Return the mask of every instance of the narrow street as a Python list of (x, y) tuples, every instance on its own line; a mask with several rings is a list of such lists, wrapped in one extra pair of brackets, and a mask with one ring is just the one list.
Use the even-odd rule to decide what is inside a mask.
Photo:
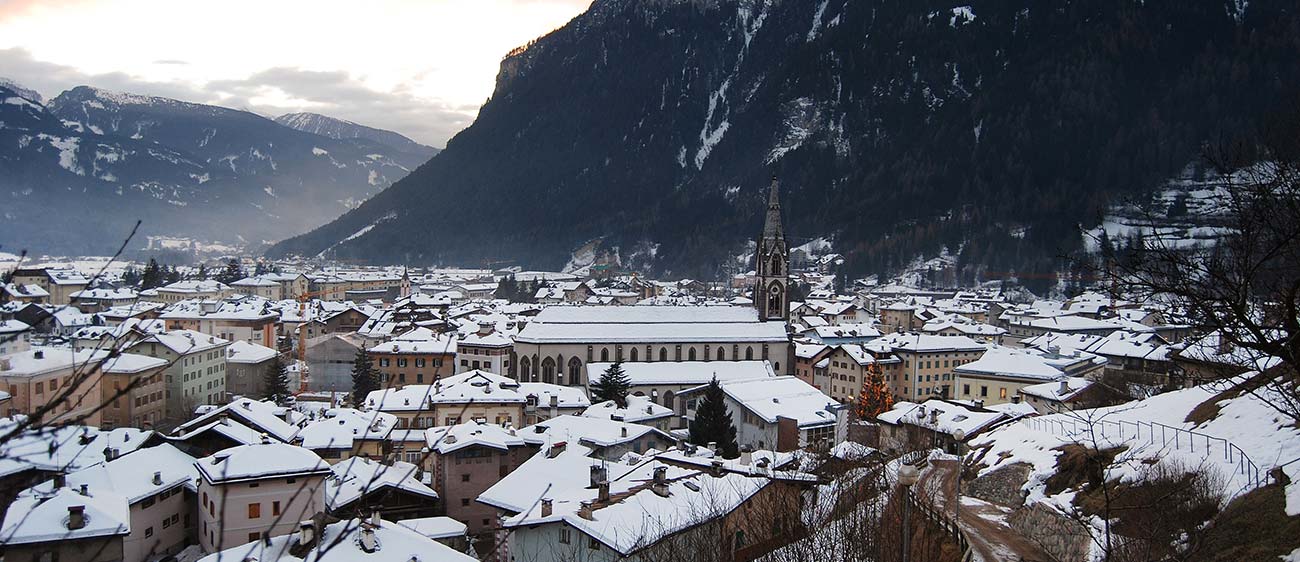
[[(965, 532), (974, 552), (974, 559), (986, 562), (1045, 562), (1051, 559), (1039, 546), (1026, 539), (1009, 526), (1007, 519), (1011, 509), (966, 496), (961, 504), (959, 524)], [(952, 499), (956, 494), (957, 479), (960, 471), (960, 462), (954, 459), (932, 459), (917, 485), (918, 489), (933, 494), (938, 508), (945, 513), (952, 514), (954, 510)]]

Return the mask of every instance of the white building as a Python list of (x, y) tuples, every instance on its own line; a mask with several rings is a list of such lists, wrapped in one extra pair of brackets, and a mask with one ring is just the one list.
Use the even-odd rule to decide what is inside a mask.
[(325, 478), (331, 474), (330, 466), (314, 452), (297, 446), (276, 442), (267, 438), (263, 443), (233, 447), (198, 460), (195, 464), (200, 474), (198, 489), (199, 500), (200, 544), (205, 551), (214, 552), (223, 545), (240, 544), (286, 534), (298, 529), (298, 522), (310, 518), (324, 509), (323, 492)]

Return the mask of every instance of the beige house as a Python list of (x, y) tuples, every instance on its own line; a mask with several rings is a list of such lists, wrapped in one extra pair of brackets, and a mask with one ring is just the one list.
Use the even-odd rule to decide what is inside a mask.
[(222, 299), (230, 296), (233, 292), (230, 287), (220, 282), (209, 280), (182, 280), (156, 289), (158, 301), (168, 304), (173, 304), (181, 301), (193, 299)]
[(233, 447), (198, 460), (195, 464), (200, 476), (198, 487), (200, 546), (210, 553), (226, 545), (241, 544), (296, 531), (299, 523), (324, 510), (323, 491), (325, 479), (331, 472), (328, 464), (315, 453), (302, 447), (272, 441), (268, 438), (262, 443)]
[(894, 333), (873, 341), (870, 345), (892, 353), (902, 361), (902, 369), (886, 377), (892, 393), (899, 399), (912, 401), (945, 395), (952, 396), (955, 378), (953, 371), (956, 367), (979, 359), (987, 349), (985, 345), (963, 336), (942, 336), (918, 333)]
[(107, 429), (122, 427), (151, 428), (162, 420), (165, 414), (165, 386), (164, 372), (168, 365), (165, 359), (129, 353), (124, 353), (106, 360), (102, 366), (103, 380), (101, 385), (103, 409), (101, 427)]
[(244, 341), (273, 349), (276, 345), (279, 313), (269, 307), (269, 301), (262, 299), (244, 299), (240, 300), (189, 300), (173, 304), (161, 316), (169, 330), (190, 330), (232, 341)]
[(83, 350), (55, 347), (34, 347), (0, 356), (0, 388), (11, 396), (4, 405), (8, 415), (33, 413), (54, 403), (44, 419), (48, 422), (75, 420), (80, 424), (99, 426), (102, 422), (101, 399), (103, 381), (101, 363), (108, 356), (108, 351)]
[(29, 268), (19, 268), (13, 271), (10, 282), (18, 286), (29, 285), (36, 285), (49, 294), (46, 302), (55, 305), (66, 305), (72, 303), (72, 294), (86, 288), (89, 284), (89, 279), (77, 271), (69, 269), (59, 269), (43, 267), (33, 267)]

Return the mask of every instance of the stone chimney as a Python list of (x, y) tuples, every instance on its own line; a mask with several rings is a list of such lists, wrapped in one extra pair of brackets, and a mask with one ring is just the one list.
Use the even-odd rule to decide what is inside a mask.
[(752, 456), (753, 458), (752, 450), (747, 446), (741, 449), (740, 454), (739, 461), (742, 466), (749, 466), (752, 462)]
[(547, 453), (547, 458), (554, 458), (563, 453), (568, 443), (564, 441), (560, 441), (552, 444), (550, 448)]
[(152, 482), (155, 486), (160, 485), (163, 483), (161, 476), (161, 471), (155, 471), (153, 475)]
[(603, 503), (610, 501), (610, 485), (607, 481), (603, 481), (599, 483), (597, 488), (598, 492), (598, 501)]
[(623, 426), (619, 429), (621, 429), (620, 433), (622, 438), (627, 438), (628, 436), (628, 430), (626, 426)]
[(379, 549), (379, 544), (373, 527), (367, 523), (361, 526), (360, 531), (359, 545), (363, 552), (368, 553), (376, 553)]
[(1063, 396), (1069, 393), (1071, 389), (1069, 386), (1068, 379), (1062, 378), (1060, 381), (1060, 385), (1058, 389), (1058, 395)]
[(582, 502), (577, 512), (578, 516), (584, 519), (589, 520), (594, 520), (592, 506), (587, 502)]
[(84, 483), (80, 485), (79, 490), (80, 495), (85, 496), (90, 496), (89, 491), (88, 484)]
[(66, 475), (62, 473), (55, 473), (53, 480), (53, 488), (58, 489), (62, 488), (66, 486)]
[(0, 371), (8, 371), (12, 369), (11, 359), (7, 357), (2, 357), (4, 358), (0, 358)]
[(478, 323), (478, 328), (477, 335), (482, 336), (486, 336), (490, 335), (494, 332), (495, 326), (492, 322), (485, 321)]
[(548, 517), (552, 515), (553, 511), (553, 500), (548, 498), (542, 498), (541, 501), (541, 517)]
[(591, 465), (590, 470), (590, 488), (596, 488), (601, 484), (607, 482), (606, 471), (604, 467), (597, 465)]
[(86, 527), (85, 506), (81, 505), (68, 506), (68, 517), (67, 528), (70, 530), (77, 530)]
[(315, 522), (312, 520), (306, 520), (300, 522), (298, 534), (298, 543), (301, 545), (313, 545), (316, 539), (316, 531)]
[(720, 460), (713, 460), (711, 463), (711, 471), (714, 477), (722, 477), (724, 472), (723, 467), (723, 462)]

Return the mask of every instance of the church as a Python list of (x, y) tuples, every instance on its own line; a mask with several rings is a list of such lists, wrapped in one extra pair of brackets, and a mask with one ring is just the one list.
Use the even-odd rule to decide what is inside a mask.
[(723, 361), (768, 361), (777, 375), (793, 373), (793, 349), (788, 331), (789, 305), (788, 297), (789, 271), (788, 250), (782, 225), (777, 179), (772, 179), (763, 228), (757, 244), (754, 307), (726, 306), (548, 306), (516, 336), (510, 374), (519, 380), (586, 387), (600, 373), (588, 373), (588, 363), (633, 362), (675, 362), (681, 367), (670, 370), (696, 375), (709, 372), (711, 363)]

